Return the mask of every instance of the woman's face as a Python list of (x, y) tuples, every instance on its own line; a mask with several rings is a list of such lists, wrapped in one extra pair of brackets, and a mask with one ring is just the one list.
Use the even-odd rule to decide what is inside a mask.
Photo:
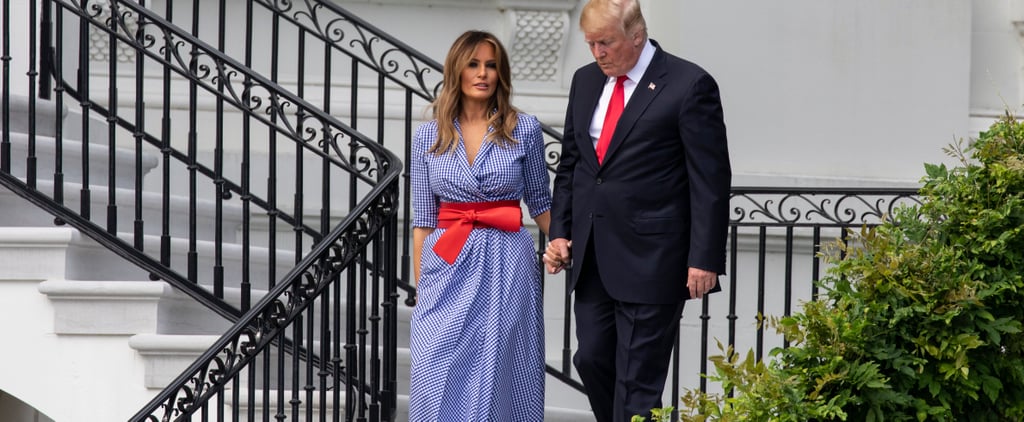
[(474, 101), (487, 102), (495, 93), (498, 81), (497, 63), (493, 45), (488, 42), (480, 42), (476, 47), (472, 57), (461, 73), (461, 89), (463, 96), (463, 101)]

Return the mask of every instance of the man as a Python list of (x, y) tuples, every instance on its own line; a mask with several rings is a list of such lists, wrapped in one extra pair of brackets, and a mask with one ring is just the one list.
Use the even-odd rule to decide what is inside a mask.
[(637, 0), (590, 0), (581, 11), (580, 26), (596, 62), (578, 69), (573, 78), (566, 115), (561, 160), (556, 173), (549, 244), (543, 258), (549, 273), (556, 273), (571, 263), (570, 288), (574, 289), (578, 348), (573, 358), (598, 421), (628, 422), (633, 414), (648, 416), (651, 408), (659, 407), (684, 301), (718, 290), (717, 276), (724, 273), (731, 173), (721, 104), (716, 81), (699, 66), (664, 52), (656, 42), (648, 40), (645, 23)]

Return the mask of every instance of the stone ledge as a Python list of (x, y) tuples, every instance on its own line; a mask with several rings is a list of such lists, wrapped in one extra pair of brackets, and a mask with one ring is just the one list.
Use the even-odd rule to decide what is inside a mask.
[(136, 334), (129, 339), (129, 346), (137, 351), (144, 361), (145, 371), (145, 384), (146, 388), (161, 389), (168, 385), (183, 372), (220, 337), (215, 335), (173, 335), (151, 334)]
[(14, 280), (37, 281), (52, 279), (63, 279), (65, 275), (65, 266), (68, 246), (74, 236), (76, 230), (64, 227), (0, 227), (0, 268), (4, 268), (0, 276), (0, 280)]
[(82, 281), (48, 280), (41, 283), (38, 288), (40, 293), (47, 295), (54, 307), (54, 332), (59, 335), (128, 335), (156, 332), (158, 320), (158, 305), (161, 298), (169, 293), (170, 288), (166, 283), (146, 281)]

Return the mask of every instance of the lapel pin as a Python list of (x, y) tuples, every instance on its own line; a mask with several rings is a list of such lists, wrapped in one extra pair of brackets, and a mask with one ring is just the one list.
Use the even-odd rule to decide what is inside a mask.
[(651, 83), (650, 83), (648, 87), (650, 89), (648, 90), (653, 90), (657, 87), (656, 86), (653, 82)]

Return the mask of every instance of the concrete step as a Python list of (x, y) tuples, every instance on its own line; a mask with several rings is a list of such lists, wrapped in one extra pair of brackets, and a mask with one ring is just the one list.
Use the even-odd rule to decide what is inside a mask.
[[(108, 144), (98, 141), (93, 141), (87, 144), (74, 139), (61, 138), (59, 148), (62, 162), (61, 173), (64, 180), (68, 182), (82, 183), (88, 175), (89, 185), (107, 186), (111, 169), (113, 165), (115, 186), (134, 186), (136, 165), (136, 151), (125, 148), (116, 148), (112, 164)], [(58, 140), (52, 137), (36, 135), (34, 143), (35, 152), (36, 177), (40, 180), (44, 179), (53, 180), (56, 171), (55, 158), (58, 151)], [(24, 180), (27, 174), (30, 142), (29, 135), (15, 132), (10, 134), (11, 146), (11, 174)], [(139, 163), (139, 177), (143, 178), (158, 165), (158, 154), (154, 153), (155, 149), (151, 147), (143, 150)], [(88, 167), (83, 166), (83, 161), (88, 162)], [(84, 160), (86, 152), (89, 159)], [(82, 172), (85, 167), (89, 172)]]
[[(269, 401), (265, 400), (263, 390), (253, 390), (255, 400), (249, 402), (249, 390), (239, 390), (239, 397), (238, 410), (241, 415), (245, 415), (251, 411), (258, 415), (262, 415), (265, 409), (270, 412), (272, 418), (279, 410), (291, 420), (293, 415), (297, 417), (293, 420), (306, 420), (308, 416), (313, 420), (320, 420), (320, 412), (314, 410), (313, 414), (307, 416), (306, 403), (302, 401), (295, 411), (289, 402), (292, 398), (291, 392), (284, 392), (284, 402), (280, 407), (276, 389), (269, 392)], [(593, 414), (588, 411), (583, 411), (555, 406), (548, 404), (545, 408), (544, 422), (590, 422), (594, 420)], [(395, 421), (409, 421), (408, 411), (409, 395), (399, 394), (397, 398)], [(312, 403), (312, 409), (318, 409), (322, 407), (330, 409), (336, 407), (344, 409), (344, 403), (334, 403), (332, 395), (328, 393), (328, 402), (322, 404), (318, 393), (314, 391)], [(225, 396), (225, 402), (230, 406), (235, 405), (233, 395), (228, 392)], [(304, 391), (299, 394), (298, 400), (305, 400), (306, 395)], [(333, 420), (334, 415), (326, 415), (327, 420)]]
[[(195, 227), (197, 238), (201, 240), (214, 240), (216, 232), (216, 202), (200, 199), (196, 201), (196, 221), (189, 221), (189, 201), (187, 197), (169, 196), (168, 203), (170, 211), (167, 216), (170, 236), (188, 238), (191, 227)], [(55, 220), (53, 216), (7, 189), (0, 187), (0, 221), (7, 226), (52, 226)], [(163, 199), (161, 194), (143, 191), (141, 196), (143, 231), (151, 235), (162, 235)], [(222, 212), (222, 235), (225, 242), (240, 242), (243, 217), (243, 207), (235, 197), (221, 202)], [(130, 231), (134, 229), (136, 209), (135, 191), (131, 189), (115, 189), (116, 220), (120, 231)], [(90, 220), (101, 226), (106, 226), (109, 198), (107, 186), (90, 186), (89, 202)], [(79, 214), (82, 206), (82, 184), (67, 181), (63, 186), (63, 205)], [(53, 180), (41, 179), (37, 181), (37, 189), (52, 196), (54, 191)], [(261, 225), (252, 225), (253, 236), (262, 239), (266, 235), (259, 233)], [(254, 215), (253, 220), (264, 220), (266, 216)]]
[(128, 344), (132, 349), (136, 350), (144, 362), (145, 370), (144, 384), (146, 388), (155, 389), (163, 389), (175, 379), (219, 339), (220, 335), (185, 335), (147, 334), (135, 334), (130, 338)]
[[(55, 137), (57, 130), (56, 123), (59, 116), (62, 123), (62, 138), (68, 140), (84, 140), (83, 119), (80, 107), (70, 107), (77, 104), (65, 100), (63, 107), (58, 111), (55, 101), (35, 98), (35, 131), (36, 136)], [(28, 134), (30, 125), (29, 120), (29, 97), (11, 93), (10, 98), (10, 132), (15, 133)], [(89, 139), (96, 143), (102, 140), (109, 135), (108, 122), (95, 114), (91, 114), (88, 119), (89, 127)], [(0, 133), (5, 129), (0, 126)]]
[(158, 328), (159, 302), (161, 298), (170, 292), (170, 286), (163, 282), (140, 281), (91, 281), (45, 280), (38, 285), (39, 292), (47, 296), (53, 305), (54, 313), (54, 333), (60, 335), (76, 334), (99, 335), (127, 335), (156, 332)]

